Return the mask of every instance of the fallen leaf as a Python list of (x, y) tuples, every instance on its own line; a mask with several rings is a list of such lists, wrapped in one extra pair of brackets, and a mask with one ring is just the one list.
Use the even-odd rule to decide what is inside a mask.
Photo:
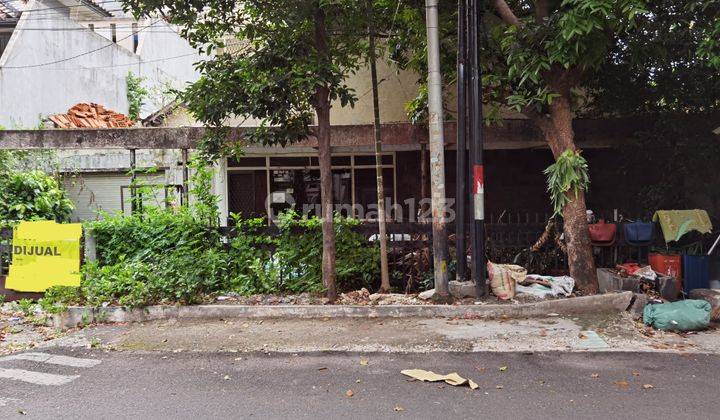
[(498, 385), (497, 384), (496, 389), (504, 389), (504, 386), (502, 385)]
[(545, 330), (541, 330), (539, 334), (542, 337), (546, 337), (548, 334), (549, 333)]
[(439, 384), (435, 386), (439, 389), (443, 389), (444, 387), (444, 385), (443, 384)]
[(644, 384), (643, 387), (643, 389), (648, 390), (648, 389), (652, 389), (655, 387), (651, 384)]
[(592, 373), (591, 376), (591, 378), (599, 378), (599, 374), (597, 373)]
[(397, 405), (394, 407), (394, 411), (398, 412), (406, 410), (401, 406)]
[(640, 376), (640, 372), (633, 371), (632, 374), (632, 375), (636, 377), (639, 376)]
[(359, 379), (358, 378), (355, 382), (359, 384), (360, 382), (361, 384), (361, 380)]
[(345, 394), (347, 398), (348, 397), (353, 397), (354, 393), (352, 390), (347, 390)]
[(621, 388), (625, 389), (629, 387), (629, 383), (625, 380), (620, 380), (613, 382), (620, 388)]
[(498, 371), (503, 372), (507, 371), (508, 367), (507, 369), (507, 366), (503, 366), (498, 369), (500, 370)]
[(368, 359), (362, 358), (360, 360), (360, 365), (365, 366), (367, 366), (369, 362)]
[(222, 378), (225, 380), (230, 380), (230, 376), (228, 375), (226, 375)]
[(318, 368), (318, 371), (326, 371), (329, 369), (326, 367), (322, 367)]

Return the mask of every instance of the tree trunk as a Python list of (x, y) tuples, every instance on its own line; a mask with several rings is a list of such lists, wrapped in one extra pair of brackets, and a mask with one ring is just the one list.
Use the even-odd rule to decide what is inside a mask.
[(319, 87), (315, 91), (318, 98), (326, 98), (324, 107), (321, 103), (316, 109), (317, 117), (317, 136), (319, 148), (320, 185), (321, 193), (322, 221), (323, 250), (322, 255), (322, 278), (328, 298), (331, 302), (337, 298), (336, 277), (336, 257), (335, 234), (333, 222), (333, 200), (331, 158), (331, 138), (329, 113), (330, 109), (327, 88)]
[[(325, 85), (317, 85), (315, 92), (315, 109), (317, 116), (317, 136), (319, 151), (320, 183), (321, 195), (323, 248), (322, 257), (322, 279), (328, 299), (333, 303), (337, 297), (336, 276), (336, 257), (335, 234), (333, 223), (333, 198), (331, 160), (330, 104), (329, 91)], [(328, 52), (327, 39), (327, 29), (325, 25), (325, 16), (323, 10), (318, 6), (315, 16), (315, 46), (319, 55), (327, 59)]]
[[(571, 190), (568, 194), (569, 201), (563, 210), (565, 243), (567, 244), (568, 261), (570, 276), (574, 279), (579, 290), (586, 294), (594, 294), (598, 292), (598, 281), (586, 215), (585, 191), (578, 191), (578, 194)], [(577, 150), (572, 127), (573, 115), (568, 98), (560, 97), (554, 101), (550, 108), (550, 120), (544, 118), (539, 124), (556, 159), (566, 150)]]
[(391, 288), (389, 277), (386, 223), (386, 219), (385, 198), (383, 180), (382, 157), (382, 147), (380, 117), (378, 82), (376, 63), (375, 36), (375, 28), (373, 20), (373, 7), (372, 0), (367, 0), (367, 11), (369, 39), (369, 61), (371, 72), (371, 78), (373, 101), (375, 153), (376, 179), (378, 207), (378, 233), (380, 245), (381, 269), (381, 280), (380, 293), (389, 293)]

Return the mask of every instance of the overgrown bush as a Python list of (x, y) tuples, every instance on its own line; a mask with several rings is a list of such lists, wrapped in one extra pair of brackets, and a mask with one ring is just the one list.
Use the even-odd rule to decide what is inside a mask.
[(59, 222), (68, 220), (73, 209), (73, 204), (56, 178), (49, 175), (42, 171), (36, 170), (27, 172), (11, 171), (4, 173), (0, 177), (0, 222), (10, 222), (24, 220), (55, 220)]
[[(321, 220), (316, 217), (300, 216), (291, 210), (280, 215), (279, 222), (280, 235), (275, 238), (248, 235), (247, 223), (256, 223), (254, 228), (257, 232), (257, 222), (242, 221), (244, 233), (231, 241), (231, 248), (236, 252), (235, 257), (241, 260), (246, 256), (251, 255), (247, 251), (247, 241), (252, 241), (254, 248), (259, 244), (273, 245), (275, 249), (271, 256), (264, 254), (254, 255), (242, 264), (249, 269), (240, 270), (234, 280), (234, 290), (241, 293), (278, 293), (322, 292), (324, 288), (321, 281), (322, 275), (322, 243)], [(336, 263), (337, 283), (340, 290), (347, 290), (373, 286), (379, 277), (379, 248), (369, 242), (360, 234), (351, 229), (361, 223), (355, 219), (335, 217), (337, 257)]]
[[(193, 204), (179, 209), (145, 208), (143, 213), (106, 215), (103, 220), (88, 223), (96, 239), (98, 260), (83, 267), (80, 294), (86, 303), (97, 306), (108, 303), (130, 306), (142, 306), (159, 303), (197, 303), (216, 293), (233, 292), (241, 294), (320, 292), (324, 289), (321, 280), (322, 244), (321, 221), (316, 217), (301, 217), (293, 212), (283, 214), (279, 223), (280, 235), (268, 235), (265, 219), (249, 219), (235, 218), (236, 235), (225, 239), (218, 228), (216, 199), (209, 188), (212, 172), (197, 166), (193, 181)], [(352, 229), (359, 221), (337, 217), (335, 221), (338, 254), (337, 265), (338, 286), (342, 289), (371, 287), (378, 279), (379, 255), (378, 248)], [(54, 299), (53, 304), (67, 304), (65, 295), (55, 293), (45, 299)]]

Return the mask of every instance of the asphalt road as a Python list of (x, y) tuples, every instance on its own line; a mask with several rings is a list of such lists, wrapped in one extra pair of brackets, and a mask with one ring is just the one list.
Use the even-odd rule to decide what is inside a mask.
[[(344, 418), (425, 418), (432, 419), (487, 418), (529, 419), (550, 418), (623, 418), (646, 419), (718, 418), (719, 356), (702, 354), (685, 355), (661, 353), (435, 353), (428, 354), (356, 353), (247, 354), (237, 353), (107, 352), (100, 350), (71, 350), (58, 348), (44, 352), (73, 358), (29, 354), (22, 359), (0, 359), (0, 418), (153, 418), (215, 418)], [(410, 368), (428, 369), (440, 373), (457, 372), (480, 384), (479, 390), (407, 380), (399, 371)], [(66, 383), (51, 385), (36, 384), (48, 378)]]

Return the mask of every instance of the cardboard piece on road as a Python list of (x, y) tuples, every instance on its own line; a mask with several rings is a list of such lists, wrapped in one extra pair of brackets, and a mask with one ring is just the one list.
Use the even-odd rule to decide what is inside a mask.
[(476, 383), (469, 379), (464, 378), (454, 372), (447, 375), (442, 375), (429, 371), (418, 369), (409, 369), (400, 371), (402, 374), (424, 382), (432, 382), (443, 381), (450, 385), (457, 386), (467, 385), (474, 390), (480, 387)]
[(12, 245), (12, 259), (5, 285), (8, 289), (25, 292), (43, 292), (49, 287), (58, 285), (69, 286), (80, 286), (80, 242), (82, 234), (82, 224), (58, 224), (53, 221), (33, 221), (31, 222), (22, 222), (14, 229)]

